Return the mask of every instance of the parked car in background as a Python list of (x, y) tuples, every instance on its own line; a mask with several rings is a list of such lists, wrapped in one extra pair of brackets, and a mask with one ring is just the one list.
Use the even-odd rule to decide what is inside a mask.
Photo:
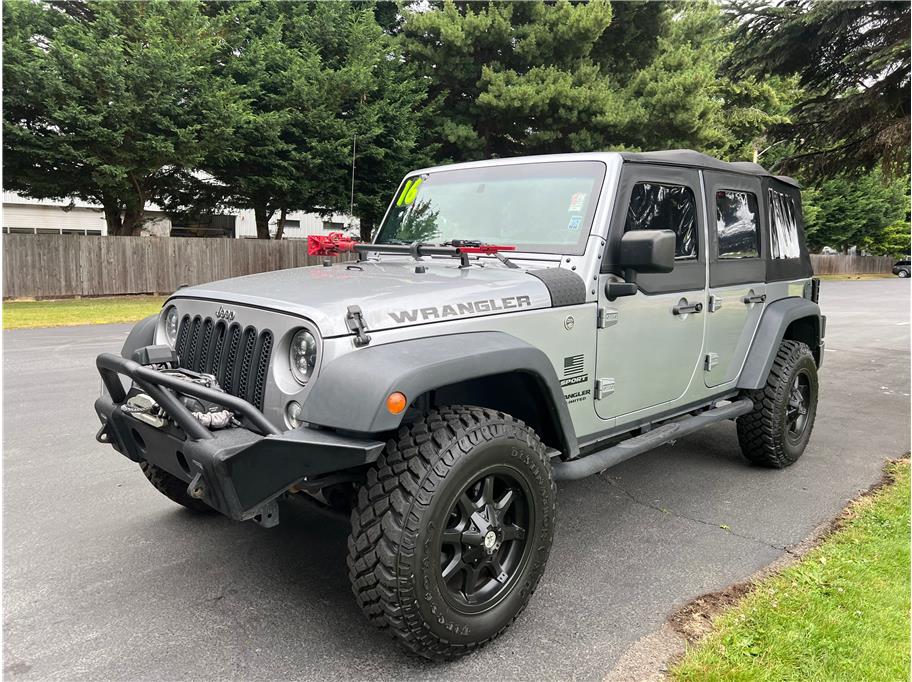
[(892, 269), (893, 274), (894, 274), (901, 278), (909, 278), (912, 271), (912, 261), (905, 259), (896, 262)]

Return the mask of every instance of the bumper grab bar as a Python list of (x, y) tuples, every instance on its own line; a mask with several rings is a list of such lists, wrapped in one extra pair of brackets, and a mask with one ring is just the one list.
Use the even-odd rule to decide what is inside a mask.
[(172, 417), (186, 434), (193, 440), (213, 439), (212, 433), (198, 422), (189, 409), (180, 402), (172, 391), (196, 397), (214, 403), (238, 413), (245, 417), (261, 436), (276, 435), (282, 433), (267, 420), (265, 416), (250, 403), (240, 398), (167, 375), (133, 361), (111, 353), (103, 353), (97, 357), (96, 364), (106, 388), (114, 402), (120, 404), (126, 400), (126, 393), (117, 375), (122, 373), (138, 384)]

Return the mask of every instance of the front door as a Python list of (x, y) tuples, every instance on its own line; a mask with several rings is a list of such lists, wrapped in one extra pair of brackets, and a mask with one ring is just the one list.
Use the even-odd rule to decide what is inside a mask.
[[(702, 351), (706, 302), (706, 275), (705, 222), (699, 174), (697, 170), (642, 164), (625, 164), (619, 185), (617, 202), (609, 232), (600, 284), (599, 305), (602, 310), (599, 323), (596, 364), (598, 381), (595, 392), (597, 413), (602, 419), (622, 418), (637, 411), (672, 402), (684, 395), (697, 373)], [(618, 273), (617, 254), (620, 238), (625, 231), (637, 229), (670, 229), (676, 233), (676, 260), (671, 273), (638, 275), (638, 293), (608, 301), (604, 290), (611, 273)]]
[(761, 186), (755, 177), (704, 171), (707, 204), (706, 211), (709, 218), (709, 303), (707, 307), (704, 379), (706, 387), (717, 387), (734, 381), (739, 375), (764, 308), (766, 299), (765, 268), (761, 255), (761, 228), (766, 222), (759, 209)]

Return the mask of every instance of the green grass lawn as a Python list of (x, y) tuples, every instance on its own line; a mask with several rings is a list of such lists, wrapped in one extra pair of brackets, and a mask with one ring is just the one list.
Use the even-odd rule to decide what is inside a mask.
[(863, 681), (909, 681), (910, 672), (910, 487), (909, 460), (889, 464), (888, 470), (892, 483), (853, 504), (840, 528), (798, 562), (779, 574), (762, 581), (739, 604), (719, 617), (712, 633), (687, 652), (682, 661), (671, 671), (676, 680)]
[(90, 298), (42, 301), (19, 301), (3, 302), (3, 329), (12, 329), (126, 322), (136, 321), (158, 312), (165, 298), (156, 296), (122, 296), (107, 298)]

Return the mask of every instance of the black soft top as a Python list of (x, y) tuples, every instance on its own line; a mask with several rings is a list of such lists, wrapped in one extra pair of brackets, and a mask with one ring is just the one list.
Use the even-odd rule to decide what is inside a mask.
[(693, 150), (684, 149), (646, 152), (620, 152), (624, 161), (694, 167), (719, 171), (759, 176), (771, 177), (784, 183), (799, 187), (799, 183), (791, 177), (774, 175), (758, 164), (746, 161), (734, 162), (726, 162)]

